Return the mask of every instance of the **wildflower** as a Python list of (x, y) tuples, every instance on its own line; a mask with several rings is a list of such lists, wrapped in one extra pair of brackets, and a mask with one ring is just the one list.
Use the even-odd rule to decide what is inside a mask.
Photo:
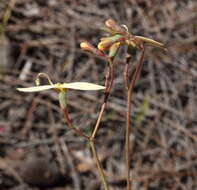
[[(108, 19), (105, 23), (106, 28), (105, 31), (110, 34), (113, 35), (105, 39), (111, 39), (109, 40), (108, 40), (108, 44), (106, 40), (102, 41), (98, 44), (98, 48), (101, 50), (105, 50), (106, 49), (113, 44), (114, 36), (120, 35), (122, 36), (118, 38), (120, 39), (119, 41), (122, 41), (122, 45), (125, 43), (123, 43), (124, 41), (128, 46), (132, 46), (134, 48), (140, 48), (144, 45), (147, 45), (160, 48), (164, 50), (167, 50), (164, 44), (161, 43), (146, 37), (141, 36), (137, 36), (130, 34), (126, 25), (118, 25), (114, 20), (110, 19)], [(118, 39), (116, 38), (117, 39), (114, 43), (118, 41)], [(108, 46), (110, 40), (111, 44), (109, 45)], [(112, 37), (113, 40), (111, 40)], [(125, 41), (124, 40), (125, 38)]]
[(55, 89), (55, 90), (60, 92), (61, 91), (62, 91), (66, 89), (85, 90), (100, 90), (105, 89), (105, 87), (100, 85), (95, 84), (86, 82), (74, 82), (70, 83), (59, 83), (47, 85), (36, 86), (24, 88), (17, 88), (18, 91), (25, 92), (35, 92), (47, 90), (51, 89)]
[(18, 91), (25, 92), (37, 92), (46, 90), (53, 89), (59, 93), (59, 98), (60, 106), (63, 108), (65, 108), (67, 104), (66, 99), (66, 91), (67, 89), (84, 90), (100, 90), (105, 89), (105, 87), (100, 85), (95, 84), (86, 82), (81, 82), (63, 83), (59, 83), (53, 84), (48, 75), (44, 73), (39, 73), (35, 81), (36, 81), (36, 84), (38, 85), (40, 84), (39, 77), (42, 76), (46, 77), (48, 79), (49, 85), (44, 85), (36, 86), (24, 88), (17, 88)]
[[(105, 87), (100, 85), (95, 84), (86, 82), (81, 82), (63, 83), (59, 83), (53, 84), (48, 75), (44, 73), (39, 73), (35, 81), (37, 86), (30, 87), (24, 88), (17, 88), (18, 91), (27, 92), (35, 92), (42, 91), (46, 90), (53, 89), (59, 92), (64, 91), (66, 89), (84, 90), (100, 90), (105, 89)], [(39, 77), (42, 76), (43, 76), (47, 78), (49, 83), (49, 85), (40, 85), (40, 82)]]

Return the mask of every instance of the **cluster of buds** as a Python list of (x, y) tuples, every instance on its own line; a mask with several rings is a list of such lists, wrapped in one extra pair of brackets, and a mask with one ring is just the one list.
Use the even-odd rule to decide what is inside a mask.
[(116, 54), (120, 46), (125, 44), (132, 48), (141, 49), (144, 45), (148, 45), (160, 48), (166, 50), (165, 45), (156, 41), (145, 37), (139, 36), (135, 36), (131, 34), (128, 32), (128, 28), (124, 25), (118, 25), (114, 20), (110, 19), (109, 19), (105, 22), (105, 26), (104, 31), (108, 33), (110, 35), (107, 37), (101, 38), (99, 44), (98, 42), (97, 48), (93, 46), (89, 43), (84, 41), (80, 44), (81, 48), (99, 56), (105, 56), (106, 58), (106, 54), (104, 52), (108, 51), (108, 53), (107, 57), (109, 58), (113, 58)]
[[(118, 49), (125, 41), (125, 37), (127, 34), (127, 30), (126, 32), (125, 28), (121, 27), (114, 22), (114, 21), (110, 19), (105, 22), (105, 26), (107, 26), (103, 29), (110, 35), (107, 37), (101, 38), (99, 44), (98, 42), (97, 48), (92, 45), (88, 42), (85, 41), (81, 42), (80, 47), (84, 50), (88, 51), (98, 56), (100, 56), (106, 58), (113, 58), (116, 54)], [(108, 51), (108, 55), (107, 56), (106, 51)]]

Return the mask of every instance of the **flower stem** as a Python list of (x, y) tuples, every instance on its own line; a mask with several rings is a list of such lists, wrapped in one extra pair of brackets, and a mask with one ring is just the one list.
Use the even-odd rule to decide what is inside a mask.
[(63, 108), (65, 109), (62, 109), (64, 117), (65, 121), (66, 120), (68, 126), (71, 130), (75, 130), (73, 131), (80, 136), (84, 137), (85, 138), (89, 141), (90, 137), (84, 134), (81, 130), (76, 128), (72, 123), (71, 118), (70, 120), (67, 108)]
[(98, 157), (97, 151), (96, 150), (95, 145), (93, 140), (89, 140), (89, 141), (93, 155), (94, 157), (98, 168), (99, 174), (103, 183), (104, 187), (105, 190), (109, 190), (108, 184), (106, 180), (106, 179), (102, 166)]
[(131, 120), (131, 112), (132, 106), (133, 94), (133, 90), (135, 86), (137, 80), (141, 72), (142, 67), (143, 63), (144, 56), (145, 50), (144, 45), (142, 48), (142, 53), (138, 64), (136, 67), (136, 69), (129, 85), (127, 92), (127, 108), (126, 121), (126, 125), (125, 142), (125, 155), (126, 159), (127, 177), (127, 190), (132, 190), (132, 181), (130, 178), (130, 159), (131, 161), (130, 154), (130, 144)]
[(104, 99), (104, 101), (101, 108), (98, 118), (91, 136), (89, 141), (91, 146), (92, 152), (98, 167), (99, 174), (103, 183), (104, 187), (105, 190), (109, 190), (109, 189), (104, 172), (101, 164), (99, 160), (97, 152), (95, 147), (94, 140), (97, 132), (99, 128), (102, 117), (107, 105), (108, 98), (110, 94), (110, 93), (114, 78), (114, 67), (112, 61), (109, 61), (108, 70), (107, 74), (106, 75), (105, 87), (106, 87)]
[(111, 89), (113, 83), (114, 75), (114, 68), (113, 64), (109, 64), (108, 68), (108, 72), (106, 76), (106, 80), (105, 84), (106, 88), (104, 99), (104, 101), (101, 108), (97, 121), (91, 136), (91, 139), (94, 139), (99, 127), (103, 114), (106, 108), (108, 99)]

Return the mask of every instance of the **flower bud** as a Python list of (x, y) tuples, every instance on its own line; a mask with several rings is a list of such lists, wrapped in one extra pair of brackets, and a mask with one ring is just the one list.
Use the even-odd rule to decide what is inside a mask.
[(109, 55), (107, 55), (111, 58), (115, 57), (116, 54), (120, 46), (120, 42), (116, 42), (118, 43), (114, 43), (110, 48), (109, 51)]
[(114, 43), (123, 41), (124, 40), (126, 39), (121, 35), (117, 34), (116, 35), (104, 38), (101, 39), (101, 41), (98, 45), (98, 49), (102, 51), (104, 51), (110, 48)]
[(112, 33), (115, 32), (123, 35), (127, 35), (128, 33), (125, 29), (124, 27), (118, 25), (114, 20), (110, 19), (108, 19), (105, 23), (106, 27), (110, 29)]
[(80, 43), (80, 47), (84, 50), (92, 53), (99, 56), (105, 56), (105, 54), (101, 51), (96, 48), (91, 44), (85, 41), (84, 41)]

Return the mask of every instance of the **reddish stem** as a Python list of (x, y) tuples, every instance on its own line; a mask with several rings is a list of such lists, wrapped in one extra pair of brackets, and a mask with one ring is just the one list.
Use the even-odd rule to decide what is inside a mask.
[(144, 45), (142, 48), (142, 52), (138, 65), (137, 64), (136, 69), (129, 85), (129, 87), (127, 93), (127, 107), (126, 122), (126, 126), (125, 143), (125, 153), (126, 159), (127, 177), (127, 190), (131, 190), (132, 188), (132, 181), (130, 179), (130, 145), (130, 141), (131, 117), (131, 108), (133, 97), (133, 90), (135, 86), (137, 79), (139, 76), (140, 75), (143, 63), (144, 56), (145, 50)]
[(65, 107), (64, 109), (62, 109), (64, 116), (65, 121), (66, 119), (67, 124), (70, 129), (75, 131), (75, 133), (86, 138), (88, 141), (90, 138), (90, 137), (84, 134), (81, 130), (76, 128), (77, 127), (74, 127), (70, 118), (69, 117), (68, 111)]
[(108, 99), (111, 89), (113, 83), (114, 75), (114, 69), (113, 64), (109, 64), (108, 70), (109, 69), (107, 74), (106, 76), (106, 80), (105, 84), (106, 88), (105, 92), (104, 101), (101, 108), (97, 121), (95, 127), (91, 136), (91, 139), (94, 139), (99, 127), (103, 114), (106, 108)]

